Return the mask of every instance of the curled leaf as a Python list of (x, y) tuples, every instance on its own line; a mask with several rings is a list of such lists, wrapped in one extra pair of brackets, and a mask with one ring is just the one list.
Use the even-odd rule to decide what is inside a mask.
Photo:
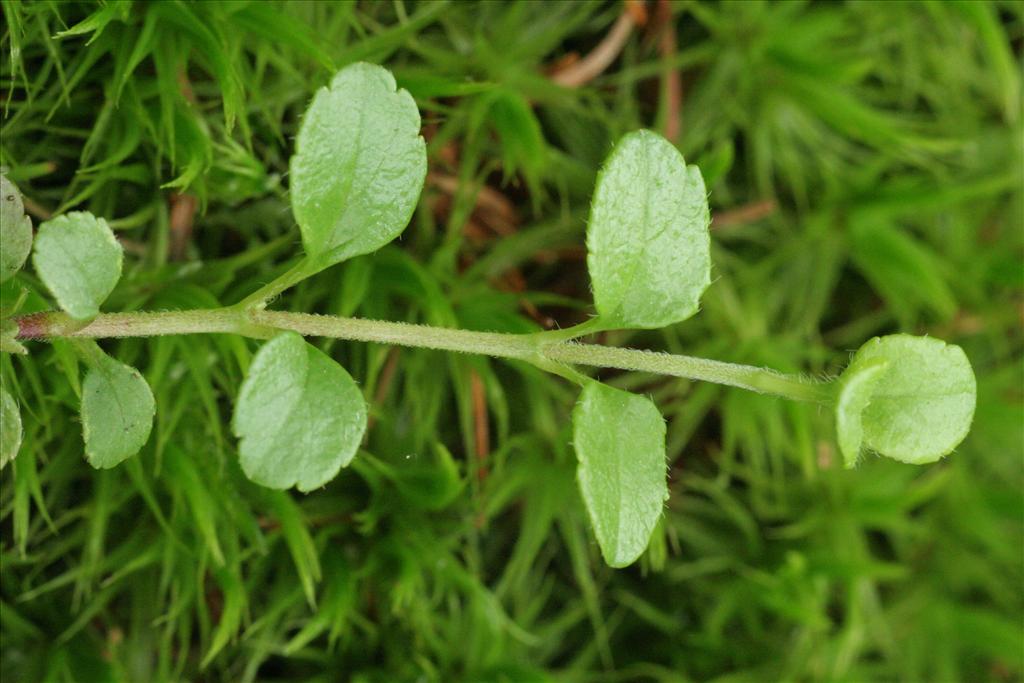
[(968, 434), (973, 417), (976, 400), (976, 381), (971, 365), (961, 348), (936, 339), (899, 334), (869, 340), (856, 354), (841, 378), (840, 398), (837, 407), (837, 423), (841, 447), (849, 465), (859, 450), (857, 421), (864, 446), (893, 459), (914, 464), (934, 462), (951, 452)]
[(880, 380), (889, 366), (885, 358), (876, 358), (849, 367), (842, 377), (836, 410), (838, 443), (848, 468), (854, 467), (858, 461), (863, 442), (864, 431), (862, 417)]
[(623, 567), (632, 563), (642, 554), (661, 515), (664, 502), (668, 497), (666, 477), (665, 423), (655, 405), (647, 398), (592, 381), (585, 386), (573, 413), (573, 440), (579, 463), (577, 474), (580, 490), (605, 561), (612, 567)]
[(254, 482), (273, 488), (282, 489), (295, 486), (301, 491), (308, 491), (324, 485), (337, 475), (339, 470), (351, 462), (360, 444), (367, 422), (367, 409), (362, 394), (348, 373), (335, 361), (294, 332), (286, 332), (275, 337), (263, 345), (255, 356), (240, 390), (233, 419), (233, 430), (240, 439), (240, 461), (245, 474)]
[(587, 229), (588, 267), (592, 281), (596, 308), (605, 327), (658, 328), (687, 319), (698, 310), (700, 297), (710, 283), (710, 216), (704, 183), (699, 169), (687, 165), (678, 150), (660, 135), (645, 129), (626, 135), (617, 145), (599, 174)]
[(35, 242), (33, 262), (38, 275), (57, 300), (59, 306), (71, 316), (79, 320), (91, 318), (98, 314), (99, 307), (116, 286), (122, 270), (123, 251), (106, 221), (86, 212), (72, 212), (45, 222), (40, 226)]
[(420, 134), (420, 114), (409, 92), (397, 89), (393, 75), (381, 66), (355, 62), (337, 73), (329, 86), (317, 92), (302, 122), (290, 168), (292, 204), (307, 254), (323, 267), (357, 255), (374, 251), (397, 237), (408, 224), (421, 192), (426, 173), (426, 145)]

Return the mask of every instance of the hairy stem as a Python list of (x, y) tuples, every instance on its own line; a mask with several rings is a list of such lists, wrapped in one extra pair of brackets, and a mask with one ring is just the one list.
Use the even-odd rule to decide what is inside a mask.
[(293, 331), (305, 336), (324, 337), (477, 354), (527, 361), (549, 370), (556, 364), (593, 366), (645, 372), (717, 383), (801, 401), (830, 402), (833, 394), (829, 385), (768, 369), (688, 356), (551, 339), (543, 334), (522, 335), (452, 329), (405, 323), (233, 307), (209, 310), (101, 314), (84, 326), (63, 313), (53, 312), (33, 314), (17, 318), (18, 339), (27, 340), (57, 337), (90, 338), (138, 337), (206, 333), (230, 333), (265, 339), (278, 331)]

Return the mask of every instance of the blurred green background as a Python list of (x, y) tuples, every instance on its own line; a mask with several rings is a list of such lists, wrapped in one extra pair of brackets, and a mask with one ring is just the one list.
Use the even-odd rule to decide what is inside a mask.
[[(227, 418), (255, 342), (220, 336), (113, 341), (104, 348), (141, 369), (158, 397), (155, 430), (141, 455), (110, 471), (95, 471), (84, 462), (77, 412), (80, 368), (64, 344), (31, 343), (29, 356), (0, 358), (4, 386), (19, 398), (26, 434), (19, 457), (0, 476), (0, 674), (5, 681), (1020, 681), (1024, 676), (1024, 255), (1021, 74), (1024, 4), (1017, 2), (369, 2), (4, 2), (1, 161), (37, 220), (74, 208), (106, 216), (126, 246), (126, 273), (106, 310), (198, 308), (233, 303), (278, 272), (300, 243), (289, 208), (287, 163), (300, 116), (312, 94), (342, 65), (361, 59), (385, 64), (420, 104), (430, 157), (430, 175), (415, 219), (397, 243), (324, 272), (283, 297), (279, 308), (489, 330), (526, 331), (583, 321), (591, 309), (582, 233), (596, 170), (618, 136), (642, 126), (663, 132), (704, 172), (713, 209), (714, 282), (697, 317), (662, 331), (605, 334), (601, 342), (675, 351), (830, 376), (872, 335), (901, 331), (937, 336), (963, 347), (977, 370), (979, 397), (973, 432), (957, 451), (936, 466), (916, 467), (870, 457), (853, 472), (842, 468), (828, 411), (715, 386), (637, 374), (602, 372), (603, 380), (651, 395), (667, 417), (671, 499), (649, 550), (636, 566), (617, 572), (603, 566), (576, 491), (569, 425), (574, 387), (530, 368), (473, 357), (327, 341), (318, 342), (358, 379), (371, 406), (371, 429), (356, 462), (327, 487), (308, 496), (264, 490), (242, 476)], [(27, 287), (27, 311), (51, 306), (30, 270), (3, 288), (5, 302)]]

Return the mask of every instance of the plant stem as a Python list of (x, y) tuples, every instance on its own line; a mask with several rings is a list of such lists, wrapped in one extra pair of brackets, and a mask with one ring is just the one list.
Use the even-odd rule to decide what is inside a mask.
[(451, 329), (406, 323), (232, 307), (209, 310), (101, 314), (84, 326), (62, 313), (52, 312), (27, 315), (14, 319), (19, 326), (18, 339), (27, 340), (57, 337), (108, 338), (208, 333), (230, 333), (265, 339), (278, 331), (293, 331), (305, 336), (324, 337), (477, 354), (528, 361), (550, 371), (554, 364), (583, 365), (646, 372), (717, 383), (796, 400), (829, 403), (833, 393), (827, 384), (777, 372), (769, 369), (681, 355), (564, 341), (552, 341), (543, 334), (523, 335)]

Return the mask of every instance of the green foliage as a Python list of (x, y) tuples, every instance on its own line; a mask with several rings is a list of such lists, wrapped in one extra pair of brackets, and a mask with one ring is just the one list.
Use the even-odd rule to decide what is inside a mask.
[(106, 221), (86, 212), (73, 212), (47, 221), (40, 225), (33, 251), (33, 265), (40, 278), (56, 299), (60, 307), (74, 318), (84, 320), (99, 314), (99, 307), (114, 289), (121, 275), (123, 251)]
[(308, 256), (325, 266), (378, 249), (398, 236), (408, 223), (420, 195), (427, 167), (424, 139), (419, 134), (421, 116), (409, 92), (397, 89), (393, 75), (378, 65), (359, 63), (344, 67), (331, 81), (330, 87), (319, 90), (306, 113), (296, 141), (296, 153), (290, 164), (292, 205)]
[(649, 131), (636, 131), (620, 140), (599, 174), (587, 230), (588, 266), (593, 285), (595, 303), (602, 326), (612, 328), (658, 328), (687, 319), (697, 311), (701, 295), (710, 283), (710, 242), (708, 232), (710, 218), (705, 187), (699, 169), (687, 166), (677, 149), (662, 137)]
[(22, 440), (22, 425), (19, 408), (14, 399), (4, 388), (0, 388), (0, 469), (13, 460), (17, 454)]
[(624, 567), (634, 562), (646, 548), (669, 494), (666, 482), (665, 424), (655, 405), (648, 399), (596, 382), (587, 382), (573, 413), (573, 443), (579, 462), (578, 476), (582, 497), (590, 516), (604, 558), (611, 567)]
[[(660, 330), (602, 332), (601, 343), (693, 354), (821, 377), (836, 376), (866, 339), (900, 332), (944, 339), (963, 348), (977, 375), (977, 405), (971, 432), (954, 454), (927, 468), (874, 457), (847, 471), (830, 437), (832, 410), (712, 385), (625, 371), (601, 373), (608, 384), (650, 397), (665, 416), (670, 498), (646, 554), (629, 570), (607, 570), (578, 497), (568, 419), (578, 392), (527, 364), (326, 339), (315, 344), (358, 379), (371, 419), (359, 456), (332, 483), (307, 495), (255, 486), (245, 477), (225, 425), (257, 344), (228, 334), (108, 340), (103, 348), (145, 374), (158, 408), (145, 456), (99, 472), (82, 458), (76, 359), (66, 343), (23, 342), (32, 354), (0, 357), (3, 388), (18, 399), (24, 430), (22, 450), (0, 480), (0, 679), (33, 681), (319, 680), (337, 670), (353, 680), (1012, 681), (1022, 678), (1024, 426), (1024, 344), (1020, 331), (1022, 228), (1020, 52), (1024, 13), (1013, 3), (671, 3), (677, 50), (662, 53), (662, 22), (654, 11), (603, 73), (577, 90), (556, 87), (547, 75), (600, 43), (622, 10), (616, 3), (301, 3), (271, 2), (3, 3), (1, 162), (36, 222), (70, 209), (106, 216), (125, 245), (125, 274), (104, 307), (111, 311), (205, 309), (234, 303), (287, 269), (299, 241), (288, 195), (288, 162), (308, 98), (342, 66), (361, 59), (385, 64), (422, 110), (431, 179), (402, 240), (296, 285), (272, 305), (286, 309), (518, 334), (585, 321), (592, 299), (581, 247), (596, 173), (615, 140), (632, 130), (680, 131), (673, 144), (702, 170), (713, 212), (714, 280), (701, 299), (701, 315)], [(25, 271), (0, 286), (4, 315), (52, 308), (35, 274)], [(435, 458), (438, 444), (449, 450), (458, 481)], [(178, 219), (183, 198), (199, 201), (190, 223)], [(429, 514), (414, 495), (436, 484)], [(484, 101), (495, 91), (514, 97), (513, 108)], [(669, 96), (674, 75), (682, 76), (681, 100)]]
[(241, 466), (248, 477), (258, 483), (273, 488), (297, 487), (302, 492), (325, 486), (354, 457), (366, 428), (366, 406), (358, 387), (345, 370), (327, 355), (305, 342), (298, 334), (286, 332), (266, 343), (255, 356), (239, 393), (232, 424), (235, 433), (241, 440), (239, 449)]
[(148, 384), (137, 370), (109, 357), (96, 347), (87, 354), (88, 369), (82, 386), (81, 409), (82, 430), (85, 446), (85, 455), (92, 466), (102, 470), (114, 467), (138, 453), (148, 439), (152, 428), (156, 402)]
[(19, 332), (19, 327), (17, 323), (10, 319), (5, 319), (0, 322), (0, 352), (12, 354), (27, 354), (27, 349), (16, 339)]
[(838, 407), (842, 449), (848, 462), (855, 459), (861, 443), (883, 455), (905, 462), (917, 464), (933, 462), (948, 454), (963, 441), (970, 429), (976, 402), (976, 380), (968, 359), (961, 348), (938, 340), (907, 335), (892, 335), (870, 340), (857, 353), (844, 373), (842, 395)]
[(17, 188), (4, 176), (0, 176), (0, 243), (3, 247), (0, 251), (0, 283), (9, 279), (22, 268), (31, 250), (33, 236), (31, 218), (25, 215), (21, 195)]

